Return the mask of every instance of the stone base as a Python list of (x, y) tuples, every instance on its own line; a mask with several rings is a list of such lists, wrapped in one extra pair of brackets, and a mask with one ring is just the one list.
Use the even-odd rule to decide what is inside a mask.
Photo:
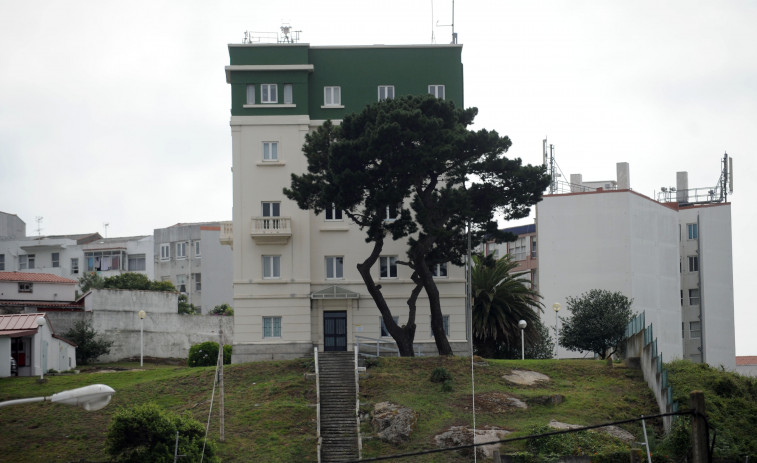
[(285, 360), (309, 357), (313, 357), (313, 345), (308, 343), (277, 343), (275, 344), (234, 344), (232, 351), (232, 364), (260, 361), (273, 360)]

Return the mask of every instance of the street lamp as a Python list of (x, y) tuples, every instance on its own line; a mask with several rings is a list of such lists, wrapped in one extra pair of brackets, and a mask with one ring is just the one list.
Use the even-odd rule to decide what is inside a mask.
[(556, 315), (555, 326), (555, 358), (559, 357), (558, 356), (558, 340), (559, 336), (558, 331), (558, 312), (559, 312), (561, 308), (561, 304), (556, 302), (557, 303), (554, 303), (552, 307), (554, 310)]
[(103, 384), (96, 384), (74, 389), (60, 392), (47, 397), (38, 397), (12, 400), (0, 402), (0, 407), (28, 403), (48, 401), (55, 403), (78, 406), (88, 411), (96, 411), (101, 409), (109, 403), (115, 390), (108, 386)]
[(524, 360), (524, 331), (527, 326), (527, 322), (525, 320), (521, 320), (518, 322), (518, 326), (521, 330), (521, 335), (522, 347), (521, 351), (522, 355), (522, 360)]
[(44, 378), (44, 369), (43, 356), (47, 354), (45, 354), (45, 343), (41, 328), (46, 325), (46, 320), (44, 316), (41, 316), (36, 319), (36, 322), (39, 328), (37, 333), (40, 335), (39, 339), (40, 353), (39, 351), (40, 374), (40, 380), (42, 381)]
[(140, 367), (143, 367), (143, 329), (144, 319), (146, 315), (146, 313), (143, 309), (138, 312), (138, 316), (140, 320)]

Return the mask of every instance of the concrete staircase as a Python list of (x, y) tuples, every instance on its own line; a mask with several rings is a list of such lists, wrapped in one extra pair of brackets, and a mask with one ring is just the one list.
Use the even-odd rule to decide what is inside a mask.
[(321, 449), (321, 463), (359, 460), (356, 407), (356, 395), (354, 353), (350, 352), (319, 352), (320, 424), (322, 442)]

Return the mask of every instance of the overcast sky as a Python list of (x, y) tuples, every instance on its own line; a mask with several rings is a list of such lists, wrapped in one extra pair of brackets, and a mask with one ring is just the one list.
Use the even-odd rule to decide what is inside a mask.
[[(228, 64), (228, 43), (242, 43), (245, 31), (277, 32), (283, 21), (302, 31), (301, 42), (314, 45), (431, 43), (449, 43), (452, 19), (450, 0), (242, 1), (24, 1), (0, 1), (0, 211), (16, 214), (27, 223), (27, 234), (36, 234), (38, 216), (42, 235), (105, 231), (103, 224), (109, 222), (108, 236), (141, 235), (180, 222), (230, 220), (232, 204), (231, 174), (230, 95), (223, 68)], [(558, 164), (564, 174), (582, 173), (585, 180), (615, 179), (615, 162), (630, 162), (632, 188), (647, 196), (675, 184), (677, 171), (689, 171), (689, 187), (714, 187), (719, 177), (721, 156), (727, 151), (735, 160), (735, 190), (732, 199), (737, 355), (757, 355), (757, 303), (748, 294), (754, 254), (746, 233), (757, 226), (754, 212), (755, 192), (748, 187), (757, 165), (751, 140), (757, 122), (757, 1), (545, 1), (457, 0), (454, 20), (465, 70), (465, 105), (480, 108), (476, 125), (508, 135), (514, 142), (509, 154), (540, 164), (542, 138), (554, 144)]]

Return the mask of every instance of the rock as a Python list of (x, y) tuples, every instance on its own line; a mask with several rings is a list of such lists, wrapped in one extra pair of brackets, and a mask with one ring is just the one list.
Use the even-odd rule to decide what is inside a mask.
[[(598, 432), (602, 432), (627, 442), (632, 442), (635, 440), (635, 436), (629, 432), (622, 429), (616, 426), (612, 425), (594, 429), (591, 431)], [(555, 429), (576, 429), (584, 426), (579, 425), (569, 424), (551, 420), (548, 425)]]
[(528, 407), (526, 403), (521, 400), (506, 393), (493, 391), (476, 395), (476, 410), (494, 413), (506, 413), (514, 408), (523, 409), (527, 409)]
[[(452, 426), (446, 431), (434, 437), (438, 447), (443, 448), (470, 445), (474, 443), (472, 429), (464, 426)], [(476, 429), (475, 443), (478, 444), (489, 442), (495, 442), (501, 440), (511, 432), (495, 427), (487, 427), (482, 429)], [(487, 458), (492, 458), (494, 450), (499, 448), (500, 444), (495, 443), (490, 445), (483, 445), (476, 447), (477, 455)], [(472, 453), (468, 450), (462, 452), (468, 454)]]
[(528, 386), (533, 385), (541, 381), (548, 381), (551, 379), (549, 377), (541, 373), (525, 370), (512, 370), (509, 375), (504, 375), (503, 378), (508, 381), (515, 384)]
[(373, 417), (371, 421), (372, 426), (378, 437), (385, 441), (395, 445), (407, 440), (415, 427), (417, 420), (417, 413), (410, 409), (388, 402), (381, 402), (374, 405)]
[(561, 404), (565, 401), (565, 396), (558, 394), (555, 395), (541, 396), (526, 399), (526, 402), (532, 406), (537, 405), (544, 405), (553, 406)]

